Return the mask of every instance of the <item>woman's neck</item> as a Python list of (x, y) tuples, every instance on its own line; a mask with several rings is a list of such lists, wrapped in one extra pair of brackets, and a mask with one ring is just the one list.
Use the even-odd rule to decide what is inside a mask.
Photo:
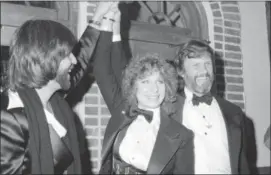
[(137, 107), (140, 109), (151, 111), (154, 112), (160, 110), (160, 107), (154, 108), (148, 108), (140, 106)]

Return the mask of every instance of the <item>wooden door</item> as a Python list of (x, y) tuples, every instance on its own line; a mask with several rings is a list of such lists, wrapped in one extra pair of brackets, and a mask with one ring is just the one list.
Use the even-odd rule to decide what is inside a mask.
[(126, 47), (126, 50), (128, 57), (135, 57), (144, 55), (147, 53), (154, 53), (166, 59), (171, 60), (174, 58), (176, 51), (177, 46), (193, 38), (190, 36), (191, 32), (189, 29), (174, 27), (167, 26), (155, 24), (151, 24), (140, 22), (132, 21), (128, 32), (124, 32), (124, 43), (130, 47)]

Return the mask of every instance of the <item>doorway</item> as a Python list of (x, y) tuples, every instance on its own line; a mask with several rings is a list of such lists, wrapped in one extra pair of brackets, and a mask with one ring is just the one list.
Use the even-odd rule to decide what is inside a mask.
[[(120, 9), (122, 13), (122, 26), (121, 26), (124, 49), (128, 58), (144, 56), (147, 53), (154, 53), (170, 61), (174, 60), (177, 49), (183, 45), (186, 42), (192, 39), (197, 39), (208, 40), (208, 24), (205, 10), (201, 2), (164, 1), (155, 2), (143, 1), (137, 1), (133, 2), (125, 3), (120, 4)], [(180, 77), (180, 85), (179, 89), (182, 90), (183, 86), (183, 82)], [(214, 85), (212, 91), (216, 93), (216, 85)]]

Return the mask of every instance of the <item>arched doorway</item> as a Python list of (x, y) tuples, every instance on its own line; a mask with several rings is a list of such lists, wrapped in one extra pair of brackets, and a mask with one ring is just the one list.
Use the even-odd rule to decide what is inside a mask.
[(122, 12), (124, 21), (123, 28), (124, 32), (123, 38), (127, 39), (130, 47), (125, 49), (131, 51), (126, 51), (129, 57), (145, 54), (147, 52), (154, 52), (159, 54), (167, 59), (172, 59), (174, 56), (176, 48), (173, 46), (181, 44), (193, 38), (208, 40), (208, 26), (206, 14), (201, 2), (179, 1), (134, 1), (123, 4)]

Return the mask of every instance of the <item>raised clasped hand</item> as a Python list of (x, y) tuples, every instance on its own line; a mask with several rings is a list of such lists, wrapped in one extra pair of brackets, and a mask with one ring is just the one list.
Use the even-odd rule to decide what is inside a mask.
[(118, 10), (118, 7), (119, 1), (110, 1), (104, 2), (106, 1), (102, 1), (98, 3), (95, 13), (93, 18), (95, 18), (95, 20), (99, 21), (106, 15), (110, 15), (111, 18), (111, 13), (115, 14), (114, 13)]

